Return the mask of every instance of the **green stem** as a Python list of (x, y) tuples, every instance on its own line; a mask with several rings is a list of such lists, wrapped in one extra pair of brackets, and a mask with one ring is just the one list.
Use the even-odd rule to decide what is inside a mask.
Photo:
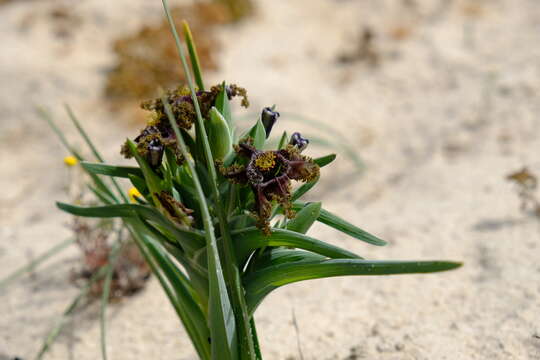
[[(239, 271), (237, 262), (235, 258), (232, 241), (228, 227), (227, 219), (219, 197), (219, 192), (217, 184), (217, 176), (211, 150), (206, 132), (200, 107), (185, 55), (173, 20), (168, 9), (167, 0), (162, 0), (166, 13), (177, 47), (178, 51), (190, 90), (192, 99), (197, 117), (197, 127), (202, 138), (211, 185), (223, 240), (224, 260), (224, 268), (228, 286), (232, 291), (232, 301), (236, 321), (240, 334), (241, 347), (240, 352), (242, 358), (255, 360), (255, 353), (248, 313)], [(183, 148), (185, 147), (176, 123), (172, 117), (169, 105), (168, 114), (172, 125)], [(197, 177), (193, 168), (192, 172), (195, 179)], [(201, 188), (201, 193), (204, 200), (204, 195)], [(162, 100), (164, 105), (169, 103)], [(212, 226), (211, 219), (209, 225)]]

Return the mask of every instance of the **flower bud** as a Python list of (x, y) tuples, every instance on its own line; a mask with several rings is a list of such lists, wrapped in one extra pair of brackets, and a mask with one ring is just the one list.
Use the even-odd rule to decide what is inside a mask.
[(148, 150), (147, 155), (147, 160), (150, 166), (154, 169), (160, 166), (162, 161), (164, 151), (164, 147), (160, 140), (158, 139), (153, 139), (148, 142), (147, 149)]
[(297, 147), (299, 151), (303, 151), (308, 145), (309, 144), (309, 140), (305, 138), (302, 137), (300, 133), (296, 132), (292, 134), (289, 144), (294, 146)]
[(210, 116), (207, 125), (208, 135), (210, 146), (214, 160), (224, 159), (232, 150), (232, 140), (230, 130), (226, 120), (220, 112), (213, 106), (209, 112)]
[(267, 107), (262, 110), (261, 116), (261, 120), (264, 126), (266, 134), (266, 138), (268, 138), (270, 134), (272, 128), (279, 117), (280, 116), (279, 112), (273, 111), (273, 109), (269, 107)]

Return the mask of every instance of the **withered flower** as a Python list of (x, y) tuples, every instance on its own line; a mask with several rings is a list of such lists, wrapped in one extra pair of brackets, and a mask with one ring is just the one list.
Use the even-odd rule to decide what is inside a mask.
[(303, 148), (290, 143), (285, 149), (274, 151), (266, 151), (256, 150), (249, 139), (236, 146), (235, 150), (241, 156), (249, 159), (247, 165), (234, 164), (229, 167), (222, 167), (221, 171), (225, 177), (238, 184), (250, 186), (255, 196), (255, 215), (257, 219), (257, 225), (265, 234), (270, 234), (270, 227), (269, 222), (272, 210), (272, 202), (274, 201), (282, 205), (286, 218), (293, 218), (295, 214), (292, 209), (291, 198), (291, 180), (306, 182), (316, 179), (319, 174), (319, 166), (310, 158), (300, 154)]
[[(153, 168), (159, 167), (163, 156), (164, 149), (169, 148), (175, 152), (178, 163), (182, 163), (183, 159), (176, 146), (176, 137), (167, 117), (161, 97), (141, 103), (141, 108), (152, 112), (152, 117), (148, 124), (134, 140), (136, 143), (139, 154), (144, 157)], [(180, 87), (175, 90), (170, 90), (165, 93), (165, 97), (171, 106), (172, 112), (179, 128), (187, 130), (191, 128), (197, 117), (192, 98), (187, 87)], [(222, 84), (211, 87), (210, 91), (197, 91), (196, 95), (200, 106), (202, 116), (207, 121), (209, 117), (209, 112), (223, 88)], [(226, 86), (225, 90), (228, 98), (231, 99), (238, 96), (242, 97), (241, 105), (245, 107), (249, 106), (246, 90), (234, 84)], [(133, 157), (127, 144), (123, 144), (121, 154), (128, 158)]]
[(194, 212), (178, 201), (170, 194), (164, 191), (160, 192), (162, 193), (156, 194), (161, 206), (162, 210), (167, 217), (172, 221), (179, 225), (187, 227), (191, 227), (194, 218), (190, 215)]

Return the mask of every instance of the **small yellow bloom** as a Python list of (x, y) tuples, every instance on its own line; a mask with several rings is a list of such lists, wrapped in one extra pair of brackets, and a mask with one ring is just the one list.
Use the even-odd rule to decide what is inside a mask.
[(129, 197), (131, 201), (135, 203), (136, 201), (136, 197), (142, 198), (142, 194), (134, 187), (133, 187), (129, 189), (128, 194)]
[(76, 157), (72, 156), (66, 156), (63, 160), (66, 165), (71, 167), (77, 165), (78, 163), (78, 161)]

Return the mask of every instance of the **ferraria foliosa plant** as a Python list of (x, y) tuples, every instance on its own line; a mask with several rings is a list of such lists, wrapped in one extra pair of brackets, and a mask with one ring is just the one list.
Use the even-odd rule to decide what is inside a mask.
[(322, 208), (321, 202), (304, 203), (301, 199), (324, 174), (324, 167), (336, 158), (333, 154), (314, 159), (309, 156), (309, 140), (296, 133), (289, 137), (284, 133), (276, 149), (266, 149), (265, 143), (279, 115), (274, 108), (265, 108), (249, 130), (237, 137), (230, 102), (238, 99), (244, 107), (248, 106), (246, 91), (237, 85), (223, 83), (207, 88), (203, 82), (193, 41), (186, 23), (183, 28), (190, 59), (190, 69), (174, 26), (164, 3), (187, 80), (187, 86), (164, 92), (160, 98), (142, 103), (143, 108), (149, 111), (149, 122), (139, 135), (126, 141), (121, 151), (125, 157), (134, 159), (135, 166), (120, 166), (83, 162), (83, 168), (97, 180), (101, 175), (128, 179), (139, 193), (134, 204), (110, 196), (111, 190), (101, 185), (93, 188), (105, 204), (97, 207), (83, 207), (59, 203), (61, 209), (77, 216), (121, 218), (167, 295), (201, 359), (261, 359), (253, 314), (268, 294), (278, 287), (304, 280), (351, 275), (380, 275), (435, 272), (457, 268), (460, 263), (441, 261), (369, 261), (351, 252), (305, 234), (315, 221), (319, 221), (359, 240), (379, 246), (386, 243)]

